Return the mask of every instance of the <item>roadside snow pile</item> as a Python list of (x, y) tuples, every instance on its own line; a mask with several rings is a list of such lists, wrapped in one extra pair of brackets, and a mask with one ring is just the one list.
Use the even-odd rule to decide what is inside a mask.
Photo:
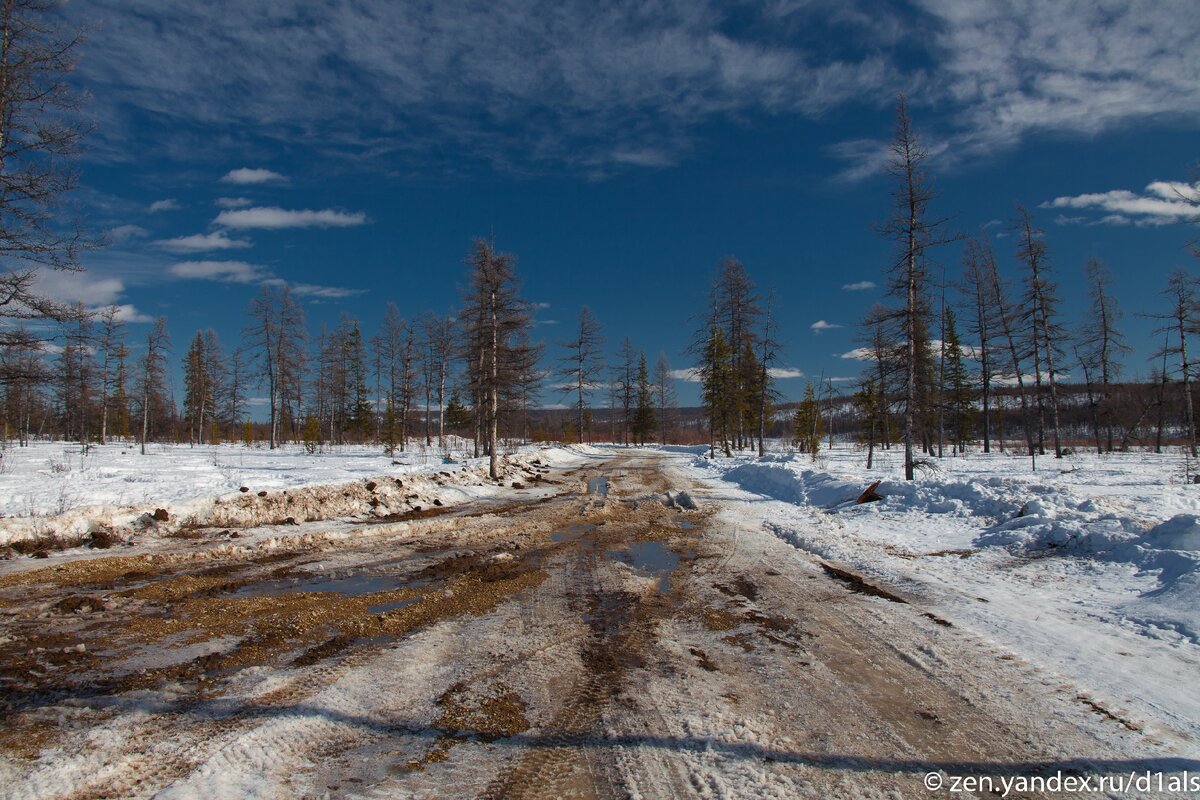
[[(1197, 507), (1199, 494), (1186, 485), (1162, 486), (1162, 477), (1131, 468), (1123, 480), (1089, 487), (1080, 485), (1075, 464), (1070, 472), (1046, 471), (1034, 474), (972, 474), (972, 459), (946, 460), (947, 470), (927, 469), (914, 481), (885, 478), (875, 490), (883, 501), (859, 504), (854, 501), (878, 477), (844, 459), (827, 461), (825, 467), (843, 467), (837, 472), (821, 470), (807, 455), (777, 454), (758, 458), (715, 459), (696, 458), (692, 465), (755, 494), (839, 516), (847, 525), (852, 518), (856, 529), (889, 520), (908, 520), (922, 538), (938, 518), (958, 518), (967, 525), (969, 540), (960, 543), (978, 549), (1001, 548), (1012, 555), (1033, 556), (1051, 553), (1133, 565), (1144, 571), (1161, 571), (1160, 587), (1168, 587), (1200, 568), (1200, 513), (1179, 513), (1165, 520), (1154, 516), (1155, 507)], [(1172, 502), (1145, 503), (1151, 490), (1174, 492)], [(798, 544), (807, 547), (811, 538), (803, 532), (793, 532)], [(1025, 465), (1023, 460), (1005, 459), (1011, 466)], [(955, 475), (948, 470), (955, 469), (967, 474)], [(1125, 491), (1114, 491), (1114, 483)]]
[[(0, 477), (0, 491), (8, 490), (8, 502), (0, 522), (0, 546), (45, 540), (61, 546), (93, 541), (105, 547), (135, 534), (168, 535), (193, 527), (242, 528), (351, 517), (385, 517), (450, 505), (497, 492), (501, 486), (488, 480), (487, 459), (466, 459), (444, 464), (440, 454), (422, 451), (386, 456), (374, 448), (346, 448), (326, 454), (308, 454), (298, 447), (262, 451), (235, 446), (155, 447), (153, 456), (142, 458), (118, 447), (96, 448), (88, 456), (75, 456), (80, 466), (49, 473), (34, 467), (47, 449), (61, 453), (63, 444), (20, 453), (27, 468), (13, 468)], [(542, 467), (575, 464), (586, 454), (583, 447), (563, 448), (525, 447), (503, 458), (500, 485), (538, 483)], [(34, 511), (22, 514), (14, 500), (57, 493), (71, 497), (49, 513)], [(129, 481), (137, 482), (136, 502), (125, 501)]]
[[(1029, 458), (1009, 453), (976, 454), (936, 461), (910, 482), (903, 480), (901, 452), (876, 453), (875, 469), (865, 470), (865, 453), (846, 446), (812, 458), (781, 453), (762, 458), (690, 458), (695, 477), (724, 482), (719, 491), (732, 523), (762, 530), (824, 560), (835, 562), (907, 595), (919, 608), (980, 635), (984, 641), (1049, 670), (1065, 685), (1157, 733), (1177, 731), (1192, 750), (1200, 739), (1200, 693), (1191, 689), (1200, 666), (1200, 488), (1189, 480), (1196, 467), (1181, 453), (1076, 454), (1063, 459), (1039, 458), (1035, 473)], [(877, 480), (879, 502), (854, 503)]]

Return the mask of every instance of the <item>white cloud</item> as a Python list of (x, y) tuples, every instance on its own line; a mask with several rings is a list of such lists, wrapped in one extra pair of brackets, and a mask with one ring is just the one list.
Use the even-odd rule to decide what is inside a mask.
[(225, 209), (243, 208), (252, 205), (253, 201), (248, 198), (240, 197), (219, 197), (213, 203), (219, 207)]
[(120, 304), (116, 306), (117, 308), (116, 319), (127, 324), (148, 323), (153, 321), (152, 317), (139, 311), (132, 304)]
[(160, 249), (175, 253), (197, 253), (235, 249), (242, 249), (251, 247), (252, 243), (245, 240), (231, 239), (223, 230), (208, 234), (198, 234), (155, 242), (154, 246)]
[(870, 290), (876, 288), (876, 284), (872, 281), (868, 280), (863, 280), (857, 282), (845, 284), (842, 287), (843, 290), (850, 291), (861, 291)]
[(809, 327), (815, 334), (819, 334), (824, 331), (843, 327), (842, 325), (828, 322), (824, 318), (811, 324)]
[(99, 307), (115, 304), (125, 291), (124, 281), (116, 277), (102, 277), (90, 271), (75, 272), (46, 269), (39, 269), (36, 281), (36, 292), (58, 302), (67, 303), (80, 302), (89, 307)]
[[(1200, 183), (1194, 184), (1160, 181), (1154, 181), (1148, 185), (1141, 194), (1122, 189), (1071, 196), (1061, 196), (1041, 204), (1042, 208), (1066, 208), (1109, 212), (1095, 222), (1098, 224), (1127, 225), (1132, 220), (1141, 225), (1169, 224), (1200, 219)], [(1073, 221), (1083, 221), (1085, 217), (1059, 217)]]
[(120, 278), (102, 276), (90, 271), (74, 272), (40, 269), (35, 284), (35, 292), (59, 303), (81, 303), (88, 308), (94, 310), (116, 305), (118, 309), (117, 319), (130, 323), (139, 323), (151, 321), (150, 317), (138, 311), (133, 305), (120, 302), (125, 291), (125, 284)]
[(239, 185), (251, 185), (286, 182), (287, 178), (283, 175), (268, 169), (260, 168), (243, 168), (232, 169), (221, 178), (221, 182)]
[(269, 274), (259, 266), (240, 261), (190, 261), (173, 264), (168, 269), (169, 274), (179, 278), (202, 280), (211, 280), (229, 283), (252, 283), (269, 280)]
[(286, 285), (292, 293), (298, 296), (325, 299), (340, 299), (363, 294), (367, 290), (317, 285), (299, 282), (292, 282), (277, 278), (270, 278), (262, 282), (269, 285)]
[(163, 199), (151, 203), (148, 208), (149, 213), (156, 213), (166, 211), (176, 210), (181, 207), (177, 200), (173, 199)]
[(317, 227), (348, 227), (362, 225), (368, 222), (367, 216), (361, 212), (344, 212), (331, 209), (313, 210), (288, 210), (276, 207), (255, 207), (244, 209), (222, 211), (214, 221), (214, 224), (234, 229), (275, 229)]
[(135, 239), (143, 238), (149, 235), (149, 231), (141, 226), (130, 224), (114, 227), (108, 231), (109, 240), (114, 244), (123, 244)]
[(669, 374), (672, 379), (698, 383), (701, 379), (700, 374), (700, 370), (696, 368), (686, 368), (682, 369), (676, 369), (670, 370)]
[(840, 354), (838, 357), (843, 359), (865, 361), (874, 360), (875, 354), (872, 349), (865, 347), (860, 347)]
[(804, 377), (805, 373), (799, 369), (782, 367), (768, 368), (768, 374), (777, 379), (791, 379)]

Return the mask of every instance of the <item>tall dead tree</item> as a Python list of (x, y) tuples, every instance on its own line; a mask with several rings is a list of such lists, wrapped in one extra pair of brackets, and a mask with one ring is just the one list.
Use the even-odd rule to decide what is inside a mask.
[[(1117, 326), (1122, 316), (1115, 296), (1111, 291), (1112, 276), (1106, 266), (1097, 259), (1090, 259), (1085, 268), (1090, 302), (1089, 316), (1080, 333), (1080, 363), (1085, 372), (1085, 380), (1090, 388), (1094, 383), (1093, 377), (1099, 381), (1099, 394), (1093, 398), (1089, 388), (1089, 405), (1092, 410), (1093, 433), (1098, 452), (1112, 452), (1114, 448), (1114, 412), (1111, 392), (1112, 382), (1119, 375), (1121, 357), (1132, 350)], [(1101, 429), (1103, 422), (1105, 443), (1101, 443)]]
[(1159, 353), (1163, 360), (1163, 383), (1165, 387), (1168, 372), (1167, 358), (1172, 355), (1178, 359), (1180, 381), (1183, 395), (1185, 439), (1192, 457), (1197, 457), (1197, 441), (1190, 376), (1191, 366), (1187, 350), (1188, 337), (1195, 334), (1200, 326), (1200, 309), (1197, 304), (1197, 294), (1196, 279), (1184, 270), (1177, 270), (1169, 276), (1166, 288), (1161, 292), (1169, 301), (1168, 311), (1148, 316), (1164, 323), (1154, 332), (1164, 334), (1164, 346)]
[[(602, 328), (588, 306), (584, 305), (580, 311), (577, 330), (570, 340), (562, 344), (567, 353), (561, 360), (559, 373), (563, 380), (562, 391), (575, 394), (577, 442), (583, 443), (585, 434), (587, 405), (595, 387), (599, 382), (604, 369)], [(590, 429), (586, 432), (590, 441)]]
[(259, 295), (252, 301), (249, 311), (252, 322), (245, 332), (257, 352), (260, 380), (268, 388), (269, 414), (269, 440), (271, 450), (279, 444), (281, 419), (290, 413), (290, 403), (298, 403), (303, 391), (303, 376), (305, 361), (305, 335), (303, 311), (291, 294), (288, 286), (276, 287), (263, 285)]
[(1061, 362), (1062, 353), (1060, 343), (1067, 338), (1056, 322), (1057, 288), (1049, 276), (1048, 250), (1044, 240), (1044, 232), (1033, 224), (1032, 214), (1018, 203), (1013, 227), (1018, 238), (1017, 258), (1027, 266), (1025, 302), (1034, 360), (1034, 376), (1039, 408), (1039, 450), (1044, 454), (1043, 431), (1043, 363), (1045, 388), (1048, 389), (1055, 457), (1062, 458), (1059, 405), (1057, 392), (1056, 357)]
[(993, 302), (988, 272), (989, 268), (986, 242), (980, 237), (967, 240), (963, 256), (964, 274), (960, 286), (967, 302), (970, 313), (966, 328), (974, 337), (980, 369), (979, 376), (983, 449), (985, 453), (991, 453), (991, 430), (992, 386), (995, 375), (994, 352), (996, 331), (995, 317), (998, 310)]
[(165, 389), (165, 377), (166, 354), (170, 344), (170, 338), (166, 328), (166, 317), (157, 317), (146, 339), (146, 349), (141, 360), (142, 370), (140, 389), (142, 420), (140, 443), (141, 454), (145, 456), (147, 439), (150, 431), (151, 408), (154, 403), (160, 402)]
[(99, 441), (101, 445), (107, 444), (108, 424), (110, 403), (114, 388), (115, 369), (117, 353), (123, 346), (123, 332), (124, 324), (121, 318), (121, 311), (118, 306), (110, 305), (101, 311), (98, 318), (99, 324), (98, 345), (101, 370), (100, 379), (100, 396), (101, 404)]
[(661, 443), (668, 443), (670, 436), (670, 431), (675, 424), (672, 415), (678, 402), (674, 386), (674, 380), (669, 362), (664, 352), (660, 352), (654, 368), (654, 392), (658, 415), (657, 425)]

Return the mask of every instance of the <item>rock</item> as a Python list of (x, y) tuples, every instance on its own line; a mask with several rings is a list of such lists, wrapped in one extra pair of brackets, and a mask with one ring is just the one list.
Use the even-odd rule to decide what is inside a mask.
[(157, 507), (152, 516), (153, 520), (157, 522), (164, 522), (170, 520), (170, 513), (165, 509)]
[(368, 481), (365, 486), (368, 492), (374, 492), (378, 485), (373, 481)]
[(240, 492), (245, 493), (249, 492), (249, 487), (245, 486), (241, 486), (239, 489)]
[(34, 552), (31, 556), (32, 558), (39, 559), (45, 559), (49, 557), (49, 553), (46, 549), (42, 549)]
[(299, 524), (294, 517), (289, 516), (283, 520), (282, 524), (289, 525), (297, 525)]
[(439, 499), (435, 498), (433, 501), (433, 505), (438, 506), (440, 506), (439, 507), (443, 505), (442, 501)]
[(519, 482), (518, 482), (513, 481), (511, 485), (512, 489), (521, 489), (525, 488), (523, 484)]
[(267, 496), (268, 492), (264, 490), (257, 492), (257, 496), (261, 498)]

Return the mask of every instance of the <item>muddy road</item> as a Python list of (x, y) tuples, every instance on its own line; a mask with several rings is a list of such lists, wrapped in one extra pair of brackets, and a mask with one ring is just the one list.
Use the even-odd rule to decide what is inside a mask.
[(1040, 772), (1114, 772), (1142, 767), (1123, 745), (1145, 735), (1098, 711), (1068, 702), (1059, 688), (911, 602), (802, 554), (727, 511), (709, 487), (692, 485), (662, 454), (633, 453), (570, 470), (542, 470), (536, 498), (515, 490), (503, 503), (322, 533), (297, 529), (266, 547), (213, 547), (216, 531), (198, 531), (160, 551), (74, 560), (0, 576), (0, 795), (8, 797), (681, 797), (920, 797), (925, 773), (1013, 775)]

